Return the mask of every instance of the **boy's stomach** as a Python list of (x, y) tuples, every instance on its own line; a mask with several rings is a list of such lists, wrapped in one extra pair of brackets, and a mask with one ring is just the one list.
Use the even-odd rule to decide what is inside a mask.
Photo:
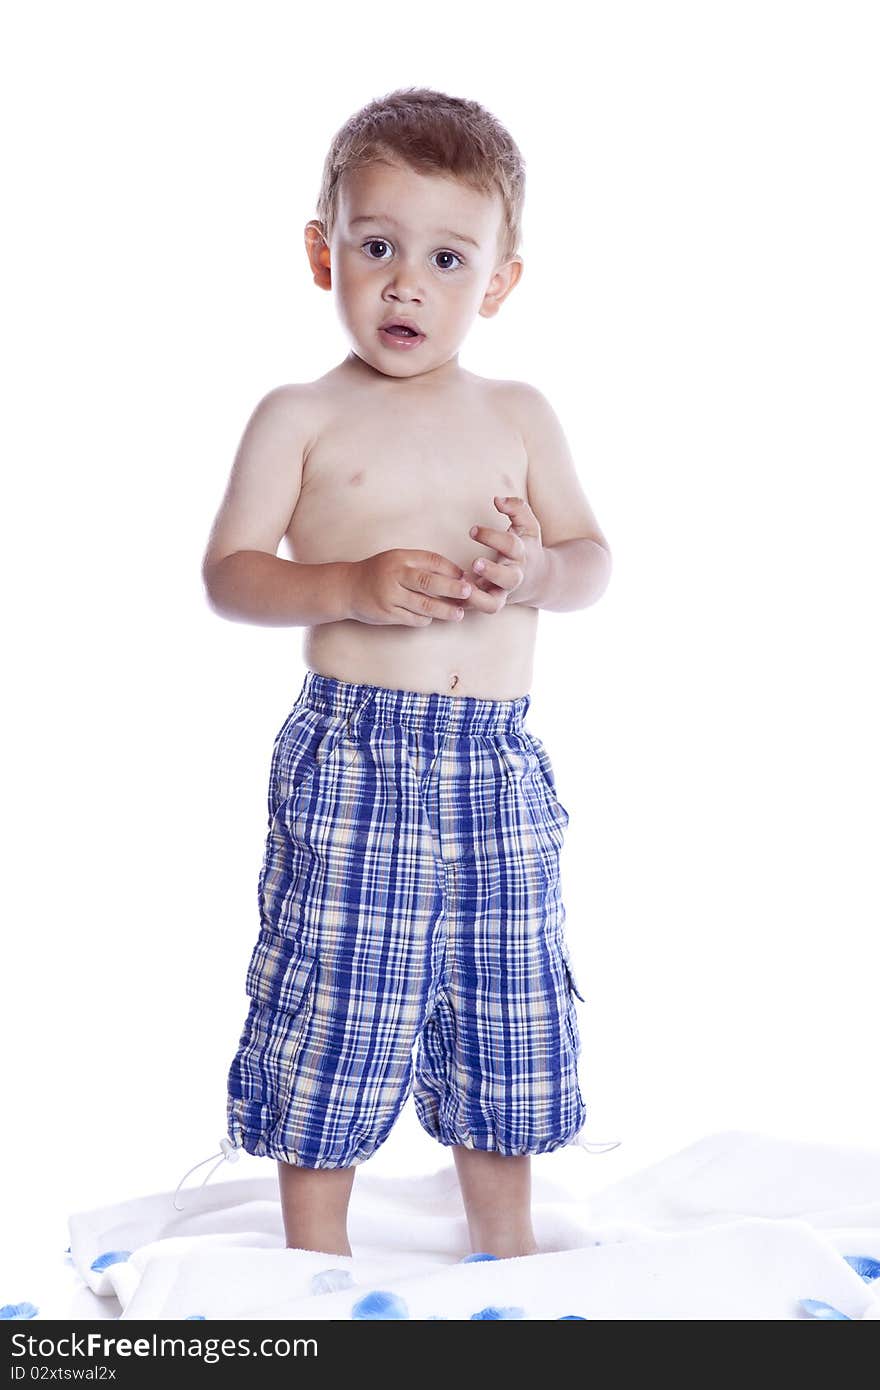
[(368, 624), (350, 620), (306, 628), (303, 643), (303, 662), (317, 673), (345, 681), (418, 691), (497, 700), (521, 698), (531, 687), (538, 609), (513, 603), (492, 615), (466, 609), (462, 620), (435, 619), (426, 627)]

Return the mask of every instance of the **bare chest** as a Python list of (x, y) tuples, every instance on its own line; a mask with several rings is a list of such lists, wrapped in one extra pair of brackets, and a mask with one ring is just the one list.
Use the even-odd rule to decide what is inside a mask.
[(461, 565), (483, 550), (467, 534), (474, 523), (507, 529), (507, 519), (493, 507), (493, 495), (525, 495), (527, 460), (519, 431), (497, 410), (416, 409), (409, 405), (366, 412), (344, 407), (327, 413), (306, 457), (301, 493), (286, 539), (292, 558), (311, 564), (333, 559), (358, 559), (397, 546), (438, 550)]

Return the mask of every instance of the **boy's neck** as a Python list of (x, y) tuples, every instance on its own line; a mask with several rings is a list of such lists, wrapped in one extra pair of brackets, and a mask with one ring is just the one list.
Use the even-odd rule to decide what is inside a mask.
[(410, 377), (396, 377), (383, 373), (361, 358), (352, 350), (344, 360), (341, 365), (348, 373), (384, 382), (402, 388), (435, 385), (446, 385), (462, 379), (464, 374), (459, 364), (457, 353), (451, 358), (437, 367)]

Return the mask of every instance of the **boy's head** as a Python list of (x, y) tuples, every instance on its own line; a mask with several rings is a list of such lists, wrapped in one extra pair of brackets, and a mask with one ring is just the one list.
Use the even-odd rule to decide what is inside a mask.
[[(325, 162), (316, 218), (306, 225), (305, 240), (313, 276), (319, 287), (335, 290), (337, 308), (356, 355), (386, 375), (404, 378), (437, 369), (455, 355), (475, 316), (492, 317), (520, 277), (523, 261), (518, 253), (525, 182), (524, 160), (509, 134), (491, 114), (475, 102), (424, 89), (406, 89), (373, 102), (351, 117), (335, 135)], [(381, 328), (396, 317), (412, 321), (422, 332), (420, 339), (396, 339)]]

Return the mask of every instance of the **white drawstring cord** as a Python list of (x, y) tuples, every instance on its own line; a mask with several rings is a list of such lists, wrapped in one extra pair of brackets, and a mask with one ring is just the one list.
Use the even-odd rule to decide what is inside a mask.
[[(220, 1140), (220, 1156), (217, 1162), (199, 1185), (199, 1189), (206, 1184), (216, 1169), (225, 1161), (236, 1162), (239, 1157), (239, 1147), (227, 1138), (225, 1137)], [(182, 1212), (185, 1208), (177, 1203), (177, 1194), (188, 1176), (206, 1163), (210, 1162), (216, 1156), (212, 1155), (193, 1166), (178, 1183), (173, 1199), (172, 1204), (176, 1210)]]
[(597, 1141), (591, 1142), (586, 1140), (583, 1136), (583, 1131), (579, 1131), (577, 1135), (570, 1141), (570, 1145), (580, 1147), (585, 1151), (600, 1153), (610, 1151), (619, 1146), (623, 1142), (619, 1140), (609, 1141)]

